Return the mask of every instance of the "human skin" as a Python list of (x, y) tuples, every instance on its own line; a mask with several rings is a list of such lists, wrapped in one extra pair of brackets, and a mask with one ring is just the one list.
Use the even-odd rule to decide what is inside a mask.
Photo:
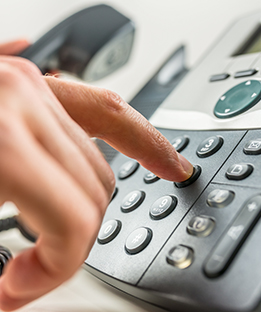
[(135, 159), (143, 166), (161, 178), (178, 182), (188, 179), (193, 171), (193, 167), (185, 158), (178, 154), (170, 143), (143, 117), (114, 92), (84, 84), (66, 81), (51, 77), (43, 77), (35, 65), (27, 60), (13, 56), (29, 44), (25, 39), (0, 45), (0, 119), (0, 205), (9, 200), (16, 204), (24, 221), (39, 237), (34, 247), (23, 252), (10, 261), (0, 280), (0, 309), (10, 311), (18, 308), (49, 292), (71, 277), (86, 259), (97, 235), (105, 211), (115, 186), (115, 179), (111, 169), (91, 139), (91, 137), (101, 138), (126, 155)]

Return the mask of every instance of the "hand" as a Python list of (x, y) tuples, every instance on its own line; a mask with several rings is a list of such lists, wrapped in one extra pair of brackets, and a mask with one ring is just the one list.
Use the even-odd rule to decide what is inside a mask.
[(117, 95), (110, 91), (86, 85), (63, 81), (52, 77), (42, 77), (37, 68), (29, 61), (15, 57), (1, 56), (0, 61), (0, 182), (0, 202), (13, 201), (19, 209), (26, 224), (39, 235), (36, 245), (32, 248), (23, 252), (11, 261), (0, 280), (0, 308), (7, 311), (19, 308), (56, 287), (69, 278), (85, 260), (97, 235), (102, 219), (115, 185), (114, 177), (110, 168), (89, 137), (93, 136), (101, 138), (130, 157), (136, 158), (142, 165), (164, 179), (179, 181), (185, 180), (192, 174), (193, 168), (191, 164), (176, 152), (171, 144), (144, 118), (129, 106)]

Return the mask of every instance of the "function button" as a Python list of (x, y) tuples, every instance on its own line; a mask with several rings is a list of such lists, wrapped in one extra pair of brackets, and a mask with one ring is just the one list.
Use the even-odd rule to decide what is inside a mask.
[(113, 240), (118, 234), (121, 228), (121, 222), (117, 220), (109, 220), (103, 224), (99, 232), (98, 237), (98, 242), (101, 244), (105, 244)]
[(190, 221), (187, 227), (187, 230), (189, 234), (194, 235), (200, 237), (205, 237), (209, 235), (210, 235), (214, 228), (215, 224), (214, 220), (212, 218), (205, 216), (194, 216)]
[(128, 237), (126, 241), (125, 247), (128, 253), (133, 254), (139, 253), (141, 251), (150, 243), (152, 236), (152, 232), (150, 229), (143, 227), (141, 227), (132, 232)]
[(151, 172), (149, 172), (145, 174), (144, 178), (144, 182), (148, 184), (154, 183), (155, 182), (159, 180), (160, 178)]
[(203, 158), (210, 156), (217, 152), (221, 147), (223, 144), (223, 138), (219, 136), (213, 136), (204, 140), (198, 147), (196, 152), (198, 157)]
[(236, 253), (244, 241), (251, 230), (259, 219), (261, 214), (261, 195), (257, 195), (249, 200), (247, 202), (240, 211), (236, 218), (231, 225), (227, 230), (225, 234), (219, 242), (207, 260), (204, 266), (204, 271), (208, 277), (215, 277), (221, 275), (226, 269), (233, 259)]
[(120, 179), (124, 179), (129, 177), (138, 169), (139, 165), (139, 163), (133, 160), (130, 160), (122, 165), (119, 170), (118, 177)]
[(207, 204), (211, 207), (218, 208), (222, 208), (230, 204), (233, 200), (235, 195), (234, 192), (227, 190), (218, 189), (214, 190), (210, 193), (209, 194), (207, 200)]
[(261, 139), (257, 139), (255, 140), (251, 140), (246, 143), (243, 150), (245, 154), (254, 155), (256, 155), (261, 154)]
[(167, 256), (167, 262), (172, 265), (181, 269), (184, 269), (190, 266), (193, 260), (193, 250), (190, 248), (186, 246), (180, 245), (178, 245), (171, 249), (170, 250)]
[(242, 164), (234, 164), (229, 167), (226, 173), (226, 177), (231, 180), (241, 180), (247, 177), (251, 174), (253, 170), (253, 166), (249, 164), (245, 164), (241, 163)]
[(125, 196), (122, 202), (121, 206), (121, 210), (124, 212), (128, 212), (132, 211), (138, 207), (139, 206), (140, 206), (143, 201), (145, 197), (145, 193), (142, 191), (137, 190), (135, 191), (134, 191)]
[(180, 152), (185, 149), (189, 142), (189, 138), (186, 136), (178, 136), (180, 137), (176, 137), (171, 143), (178, 153), (179, 152)]
[(235, 73), (234, 78), (239, 78), (251, 76), (257, 73), (258, 71), (255, 69), (249, 69), (247, 70), (239, 71)]
[(231, 76), (227, 73), (224, 73), (220, 74), (212, 75), (210, 78), (210, 82), (212, 82), (224, 80), (228, 78), (229, 77)]
[(177, 204), (177, 200), (176, 197), (168, 195), (160, 198), (154, 202), (150, 209), (150, 215), (152, 219), (158, 220), (163, 218), (170, 214), (173, 211)]
[(214, 115), (219, 118), (228, 118), (236, 116), (246, 111), (258, 103), (261, 98), (261, 85), (260, 81), (256, 80), (249, 80), (239, 84), (233, 87), (220, 97), (214, 108)]
[(201, 167), (199, 165), (195, 165), (194, 168), (193, 172), (190, 178), (185, 181), (181, 182), (174, 182), (175, 186), (179, 188), (183, 188), (188, 186), (195, 182), (199, 177), (201, 173)]

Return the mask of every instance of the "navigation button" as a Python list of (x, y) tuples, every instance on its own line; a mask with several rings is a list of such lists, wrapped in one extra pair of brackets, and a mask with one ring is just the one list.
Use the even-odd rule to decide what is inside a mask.
[(260, 219), (261, 211), (261, 195), (257, 195), (252, 198), (245, 203), (237, 216), (231, 225), (230, 225), (225, 234), (218, 243), (210, 255), (205, 263), (204, 268), (205, 274), (209, 277), (216, 277), (222, 274), (227, 268), (233, 259), (235, 255), (256, 223)]
[(246, 143), (243, 150), (245, 154), (254, 155), (256, 155), (261, 154), (261, 139), (257, 139), (255, 140), (251, 140)]
[(190, 266), (193, 260), (193, 250), (190, 248), (186, 246), (181, 245), (177, 245), (171, 249), (170, 250), (167, 256), (167, 262), (172, 265), (181, 269), (184, 269)]
[(240, 180), (244, 179), (249, 176), (252, 172), (253, 170), (253, 166), (249, 164), (239, 163), (241, 164), (234, 164), (229, 167), (226, 173), (226, 177), (231, 180)]
[(219, 136), (213, 136), (204, 140), (198, 147), (196, 152), (198, 157), (203, 158), (211, 156), (219, 150), (223, 144), (223, 138)]
[(210, 193), (209, 194), (207, 198), (207, 203), (210, 207), (221, 208), (222, 208), (230, 204), (233, 200), (235, 195), (234, 192), (227, 190), (218, 189), (214, 190)]
[(235, 73), (234, 78), (239, 78), (251, 76), (257, 73), (258, 71), (255, 69), (249, 69), (247, 70), (239, 71)]
[(210, 82), (212, 82), (224, 80), (230, 77), (231, 76), (227, 73), (224, 73), (220, 74), (212, 75), (210, 78)]

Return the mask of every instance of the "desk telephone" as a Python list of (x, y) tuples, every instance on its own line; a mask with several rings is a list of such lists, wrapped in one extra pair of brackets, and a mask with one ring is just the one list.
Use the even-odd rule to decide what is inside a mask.
[[(140, 166), (136, 161), (116, 152), (101, 141), (97, 143), (102, 148), (116, 175), (116, 188), (96, 241), (85, 264), (87, 270), (105, 282), (129, 294), (169, 311), (211, 311), (215, 312), (261, 311), (261, 121), (261, 12), (241, 19), (232, 26), (194, 69), (188, 71), (184, 65), (184, 47), (178, 49), (129, 104), (145, 115), (194, 166), (193, 177), (182, 183), (174, 183), (160, 179)], [(109, 19), (115, 26), (109, 30), (111, 41), (102, 41), (106, 48), (100, 50), (99, 44), (90, 49), (81, 42), (83, 31), (79, 39), (80, 45), (75, 45), (76, 38), (67, 26), (73, 21), (81, 20), (80, 28), (70, 26), (76, 33), (83, 25), (82, 13), (55, 28), (22, 54), (36, 63), (43, 72), (56, 67), (66, 70), (83, 79), (99, 79), (126, 63), (130, 54), (135, 27), (131, 21), (107, 6), (97, 6), (92, 9), (92, 14), (101, 10), (109, 10)]]

